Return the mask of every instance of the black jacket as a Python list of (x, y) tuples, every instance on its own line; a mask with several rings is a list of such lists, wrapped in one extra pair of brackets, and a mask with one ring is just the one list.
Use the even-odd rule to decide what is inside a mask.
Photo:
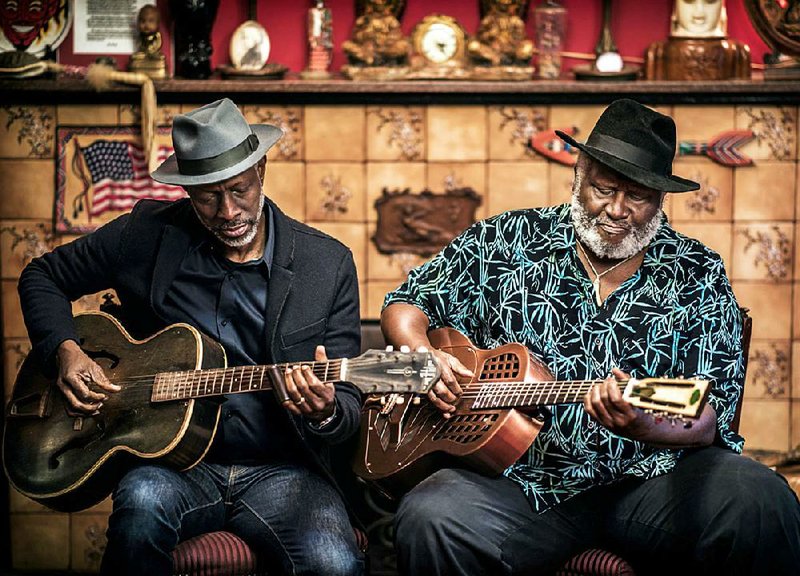
[[(32, 261), (22, 272), (18, 286), (25, 321), (35, 353), (46, 363), (52, 363), (57, 346), (66, 339), (76, 339), (70, 302), (82, 296), (113, 288), (122, 304), (117, 315), (134, 338), (144, 338), (170, 324), (159, 314), (167, 291), (193, 239), (208, 234), (198, 220), (187, 198), (174, 202), (141, 201), (131, 211), (95, 231)], [(268, 199), (273, 211), (275, 227), (275, 245), (266, 316), (268, 348), (275, 363), (313, 360), (315, 347), (323, 343), (330, 358), (356, 357), (360, 350), (360, 325), (357, 275), (351, 251), (338, 241), (286, 216)], [(311, 461), (328, 468), (328, 445), (342, 442), (357, 432), (361, 400), (358, 391), (349, 384), (337, 384), (338, 417), (333, 424), (320, 430), (313, 430), (303, 418), (292, 418), (296, 432), (310, 450)]]

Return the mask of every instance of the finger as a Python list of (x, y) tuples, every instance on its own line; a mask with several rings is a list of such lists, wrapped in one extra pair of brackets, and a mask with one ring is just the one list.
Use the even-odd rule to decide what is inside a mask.
[(448, 403), (453, 404), (458, 398), (458, 396), (452, 389), (441, 382), (437, 382), (430, 391), (437, 397), (442, 400)]
[(89, 370), (92, 380), (97, 386), (104, 390), (111, 392), (117, 392), (121, 390), (121, 387), (111, 382), (106, 375), (101, 367), (95, 363), (90, 366)]
[(318, 345), (315, 350), (315, 361), (322, 362), (327, 362), (328, 360), (325, 347), (322, 345)]
[(452, 404), (450, 404), (442, 400), (431, 391), (428, 391), (428, 398), (433, 405), (440, 410), (443, 414), (444, 418), (449, 418), (456, 409), (456, 407)]
[(324, 385), (313, 373), (310, 366), (306, 365), (302, 365), (299, 369), (294, 371), (295, 382), (299, 391), (301, 396), (306, 399), (310, 406), (316, 410), (325, 405), (325, 398), (320, 394), (324, 393)]
[(613, 425), (613, 421), (603, 401), (602, 394), (602, 382), (593, 386), (590, 392), (590, 402), (594, 412), (594, 416), (596, 420), (609, 429)]
[(450, 366), (453, 371), (457, 374), (461, 376), (470, 378), (474, 377), (474, 373), (469, 369), (456, 357), (451, 355), (450, 358)]
[(107, 399), (106, 395), (92, 390), (88, 384), (93, 381), (91, 376), (87, 373), (70, 374), (64, 379), (67, 385), (69, 385), (76, 397), (85, 402), (90, 403), (98, 402)]
[(77, 397), (70, 386), (60, 379), (56, 383), (57, 385), (62, 392), (69, 406), (76, 410), (92, 413), (98, 410), (102, 406), (102, 402), (93, 402), (95, 403), (84, 402)]

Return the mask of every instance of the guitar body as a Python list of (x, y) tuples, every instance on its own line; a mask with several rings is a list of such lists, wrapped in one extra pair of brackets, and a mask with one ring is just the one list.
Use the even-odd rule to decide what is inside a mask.
[[(436, 470), (449, 466), (469, 467), (490, 475), (499, 474), (523, 455), (538, 434), (543, 423), (516, 409), (471, 409), (474, 399), (465, 395), (458, 400), (455, 413), (448, 419), (443, 418), (441, 411), (425, 399), (415, 404), (411, 395), (369, 396), (362, 410), (360, 445), (353, 467), (357, 475), (376, 484), (391, 496), (400, 496)], [(477, 349), (464, 335), (450, 328), (441, 328), (428, 334), (433, 346), (449, 353), (459, 359), (476, 376), (461, 381), (462, 388), (487, 382), (552, 381), (551, 372), (521, 344), (508, 344), (492, 350)]]
[[(102, 313), (76, 315), (75, 321), (82, 349), (102, 367), (110, 380), (123, 386), (120, 392), (110, 393), (97, 415), (72, 414), (56, 384), (56, 378), (45, 376), (30, 354), (18, 374), (8, 407), (3, 440), (3, 461), (10, 483), (21, 493), (53, 509), (69, 512), (85, 508), (103, 500), (111, 491), (127, 468), (134, 463), (153, 462), (185, 470), (197, 463), (206, 452), (213, 438), (220, 412), (220, 401), (189, 399), (155, 403), (149, 402), (155, 373), (225, 366), (226, 358), (221, 346), (188, 325), (175, 324), (143, 341), (134, 341), (113, 317)], [(150, 380), (135, 381), (136, 375), (150, 375)]]

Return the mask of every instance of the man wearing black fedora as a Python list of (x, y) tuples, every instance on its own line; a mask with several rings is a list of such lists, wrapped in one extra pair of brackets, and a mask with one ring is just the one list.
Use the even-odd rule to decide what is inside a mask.
[[(32, 261), (21, 274), (19, 289), (24, 316), (36, 355), (58, 367), (58, 386), (75, 411), (101, 412), (104, 400), (120, 389), (107, 380), (101, 368), (80, 349), (71, 316), (70, 300), (113, 287), (121, 302), (116, 315), (135, 338), (147, 337), (168, 325), (184, 321), (223, 344), (229, 366), (285, 363), (357, 356), (360, 350), (360, 323), (356, 270), (350, 249), (328, 236), (288, 217), (262, 192), (267, 152), (283, 134), (272, 125), (249, 125), (234, 103), (225, 98), (174, 118), (172, 133), (175, 153), (151, 174), (156, 181), (183, 186), (189, 197), (175, 202), (141, 201), (131, 211), (90, 234)], [(223, 405), (216, 436), (202, 462), (184, 472), (157, 465), (139, 465), (126, 472), (114, 491), (102, 572), (106, 574), (172, 575), (171, 552), (180, 541), (205, 532), (225, 529), (240, 535), (276, 573), (343, 575), (362, 574), (363, 563), (340, 491), (329, 470), (329, 447), (348, 439), (358, 429), (360, 398), (356, 388), (346, 383), (323, 383), (309, 370), (295, 367), (285, 370), (287, 400), (280, 401), (270, 392), (229, 395)]]
[[(511, 211), (474, 224), (431, 260), (411, 272), (406, 282), (387, 296), (380, 323), (389, 344), (430, 347), (426, 332), (445, 325), (457, 329), (484, 350), (519, 341), (548, 366), (555, 380), (588, 385), (582, 402), (538, 406), (543, 426), (525, 454), (499, 476), (485, 476), (467, 468), (442, 468), (421, 481), (401, 500), (395, 522), (399, 566), (404, 574), (551, 574), (585, 549), (601, 547), (621, 553), (640, 574), (796, 574), (800, 561), (800, 504), (784, 480), (769, 469), (740, 455), (744, 443), (732, 425), (743, 387), (742, 317), (719, 255), (673, 230), (661, 211), (665, 194), (698, 190), (698, 184), (671, 174), (677, 136), (672, 119), (631, 100), (617, 100), (606, 108), (584, 144), (560, 132), (561, 138), (579, 150), (571, 203), (560, 206)], [(687, 426), (635, 408), (621, 396), (620, 380), (662, 376), (710, 381), (707, 401), (697, 419)], [(473, 376), (456, 358), (437, 350), (443, 375), (428, 396), (448, 422), (463, 391), (457, 379)]]

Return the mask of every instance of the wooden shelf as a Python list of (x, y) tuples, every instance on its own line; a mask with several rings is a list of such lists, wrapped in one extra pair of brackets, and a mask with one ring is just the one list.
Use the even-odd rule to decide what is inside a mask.
[[(693, 81), (580, 82), (573, 80), (545, 81), (448, 81), (444, 80), (379, 82), (346, 80), (339, 78), (323, 81), (310, 81), (291, 77), (281, 80), (260, 80), (248, 79), (224, 80), (212, 77), (206, 80), (169, 79), (155, 82), (159, 103), (205, 102), (228, 95), (239, 103), (288, 104), (603, 104), (620, 97), (630, 97), (652, 104), (800, 104), (800, 81)], [(137, 103), (140, 92), (137, 87), (118, 85), (107, 91), (96, 92), (83, 80), (68, 78), (51, 79), (36, 78), (17, 80), (0, 80), (0, 100), (5, 104), (54, 104)]]

